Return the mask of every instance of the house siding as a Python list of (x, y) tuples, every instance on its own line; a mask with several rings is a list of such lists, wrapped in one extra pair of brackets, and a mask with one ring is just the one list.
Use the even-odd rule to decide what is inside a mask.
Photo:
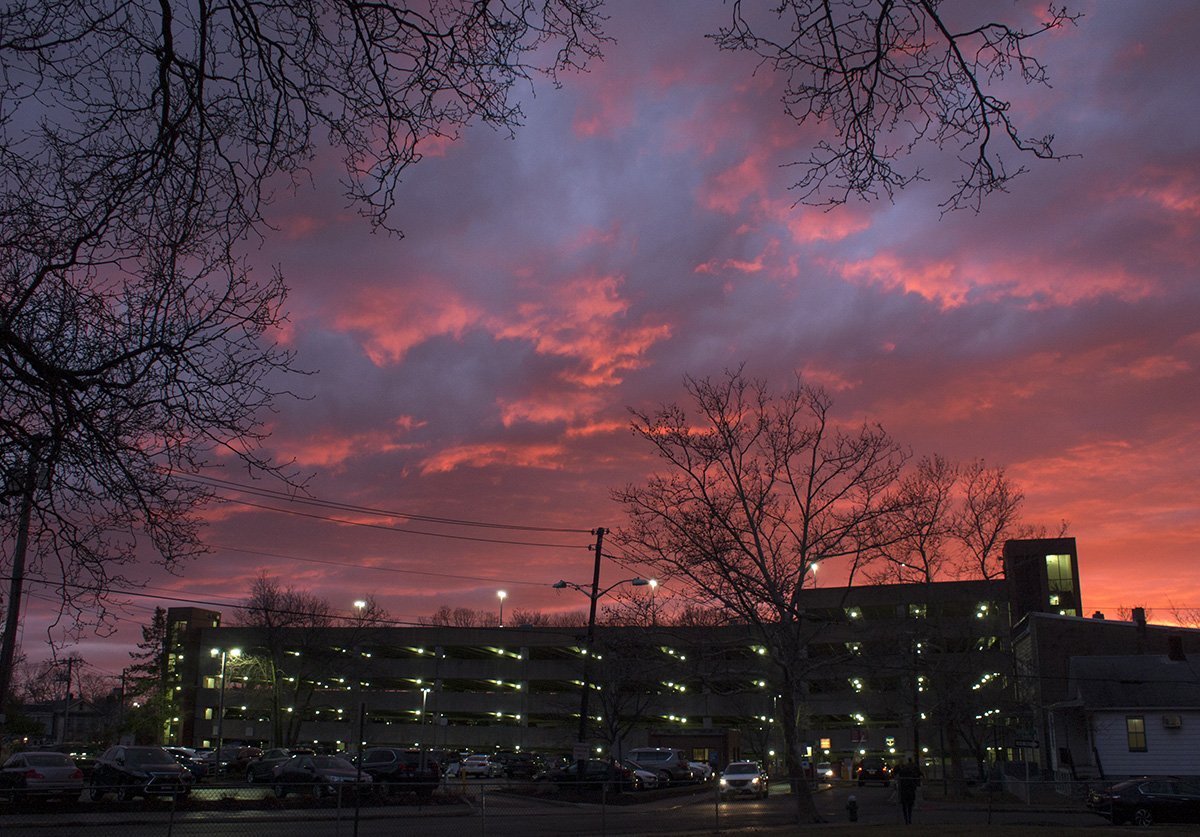
[[(1093, 743), (1099, 755), (1103, 772), (1108, 777), (1154, 775), (1200, 776), (1200, 711), (1184, 711), (1168, 709), (1132, 709), (1125, 711), (1100, 711), (1093, 714), (1092, 725)], [(1145, 752), (1130, 752), (1128, 742), (1126, 720), (1128, 716), (1141, 716), (1145, 719), (1146, 748)], [(1178, 715), (1181, 719), (1181, 728), (1171, 729), (1164, 726), (1163, 715)]]

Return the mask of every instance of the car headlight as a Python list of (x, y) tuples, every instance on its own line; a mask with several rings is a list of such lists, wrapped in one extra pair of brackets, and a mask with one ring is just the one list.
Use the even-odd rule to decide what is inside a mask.
[(720, 779), (720, 783), (721, 785), (725, 785), (728, 783), (727, 782), (726, 778), (722, 776)]
[(756, 776), (751, 780), (752, 784), (758, 784), (760, 780), (760, 778)]

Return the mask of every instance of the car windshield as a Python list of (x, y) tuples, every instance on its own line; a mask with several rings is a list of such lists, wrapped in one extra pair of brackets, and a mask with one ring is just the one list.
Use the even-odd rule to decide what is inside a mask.
[(30, 766), (41, 767), (52, 767), (56, 766), (69, 767), (74, 766), (73, 762), (65, 755), (52, 753), (32, 753), (26, 755), (26, 761)]
[(130, 749), (126, 753), (126, 763), (132, 766), (138, 766), (162, 764), (175, 764), (173, 757), (165, 751), (157, 749), (137, 750)]
[(355, 770), (356, 768), (345, 759), (340, 757), (319, 757), (313, 757), (313, 762), (316, 767), (320, 769)]
[(757, 763), (749, 762), (743, 762), (739, 763), (732, 763), (726, 768), (726, 773), (736, 773), (734, 774), (758, 772), (758, 767)]

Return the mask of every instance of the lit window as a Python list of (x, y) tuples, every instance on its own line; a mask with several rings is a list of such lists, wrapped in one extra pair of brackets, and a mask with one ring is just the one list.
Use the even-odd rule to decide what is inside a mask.
[(1143, 716), (1126, 716), (1128, 744), (1130, 752), (1147, 752), (1147, 745), (1144, 718)]

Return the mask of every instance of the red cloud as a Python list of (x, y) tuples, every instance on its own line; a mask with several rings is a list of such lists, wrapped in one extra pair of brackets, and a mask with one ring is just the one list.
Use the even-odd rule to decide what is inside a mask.
[(368, 357), (378, 366), (401, 362), (409, 349), (433, 337), (445, 335), (459, 337), (469, 328), (479, 322), (483, 310), (461, 300), (458, 294), (441, 288), (433, 279), (400, 288), (383, 289), (376, 287), (365, 289), (351, 300), (350, 307), (335, 319), (338, 328), (363, 334), (363, 344)]
[(539, 443), (523, 444), (506, 441), (493, 443), (480, 443), (450, 447), (421, 462), (421, 474), (446, 473), (461, 467), (472, 467), (479, 468), (498, 465), (508, 467), (529, 467), (555, 470), (561, 468), (564, 451), (560, 444), (552, 443)]
[(409, 416), (404, 416), (394, 421), (392, 431), (379, 430), (351, 435), (343, 431), (329, 430), (293, 442), (282, 452), (282, 456), (294, 458), (299, 466), (336, 468), (353, 459), (391, 451), (411, 449), (417, 445), (398, 440), (412, 430), (425, 424)]
[(532, 343), (540, 354), (568, 358), (577, 362), (562, 375), (565, 379), (585, 387), (612, 386), (621, 382), (620, 372), (643, 366), (645, 353), (656, 343), (670, 336), (671, 328), (663, 323), (644, 322), (628, 325), (623, 321), (630, 304), (619, 295), (621, 280), (615, 277), (600, 276), (577, 279), (551, 288), (545, 299), (520, 305), (515, 315), (495, 317), (488, 323), (498, 338), (523, 340)]

